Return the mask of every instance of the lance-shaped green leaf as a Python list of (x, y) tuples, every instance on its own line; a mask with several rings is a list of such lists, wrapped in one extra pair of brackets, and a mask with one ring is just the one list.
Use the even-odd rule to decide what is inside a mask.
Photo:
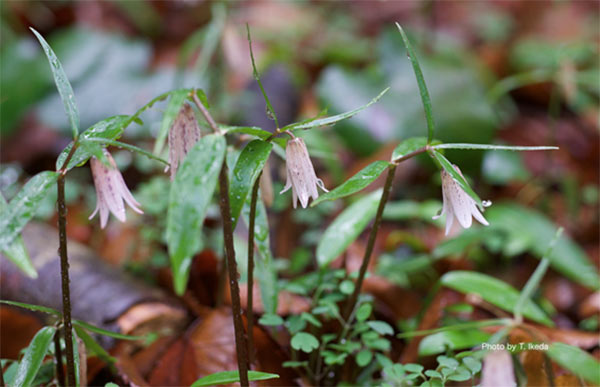
[(316, 253), (319, 266), (323, 267), (328, 265), (344, 251), (361, 233), (375, 216), (381, 196), (382, 190), (380, 189), (364, 197), (354, 203), (342, 212), (331, 224), (326, 230), (318, 244)]
[(73, 326), (77, 326), (92, 332), (106, 336), (124, 340), (141, 340), (145, 338), (138, 336), (133, 336), (119, 333), (107, 330), (93, 325), (80, 320), (73, 320)]
[(56, 328), (52, 326), (46, 326), (39, 330), (33, 338), (26, 350), (25, 354), (19, 364), (13, 383), (15, 387), (27, 386), (31, 386), (38, 372), (43, 360), (47, 353), (50, 345), (52, 343)]
[(19, 307), (33, 311), (40, 312), (56, 316), (61, 316), (61, 312), (58, 311), (52, 308), (36, 305), (24, 303), (13, 301), (4, 300), (0, 300), (1, 305), (2, 304)]
[(413, 137), (405, 140), (400, 143), (394, 150), (392, 156), (392, 161), (396, 161), (409, 154), (417, 150), (426, 146), (427, 144), (427, 137)]
[[(80, 137), (80, 145), (75, 151), (65, 171), (67, 171), (86, 162), (91, 156), (95, 156), (99, 158), (103, 157), (102, 145), (89, 142), (85, 140), (100, 139), (115, 140), (121, 136), (125, 128), (131, 121), (131, 117), (124, 115), (120, 115), (107, 118), (98, 122), (83, 132)], [(72, 142), (62, 151), (57, 160), (56, 165), (56, 170), (61, 169), (73, 145)]]
[(600, 362), (590, 354), (577, 347), (558, 342), (550, 344), (546, 354), (562, 367), (572, 372), (576, 375), (595, 385), (600, 385)]
[[(37, 272), (31, 261), (22, 238), (19, 234), (12, 242), (8, 244), (6, 248), (1, 252), (10, 260), (26, 275), (31, 278), (37, 278), (38, 276)], [(8, 209), (8, 205), (3, 195), (0, 192), (0, 213), (5, 214)]]
[(336, 188), (322, 195), (311, 203), (311, 207), (326, 200), (334, 200), (351, 195), (364, 189), (381, 175), (391, 163), (384, 161), (375, 161), (367, 166)]
[(222, 136), (212, 134), (201, 138), (193, 147), (179, 168), (171, 187), (170, 193), (166, 235), (174, 280), (174, 284), (177, 294), (183, 294), (187, 283), (192, 256), (201, 250), (201, 238), (200, 231), (209, 205), (212, 199), (220, 169), (223, 162), (226, 145), (225, 140)]
[(158, 156), (143, 149), (130, 144), (124, 143), (119, 141), (101, 138), (89, 138), (81, 140), (81, 144), (85, 144), (94, 143), (101, 144), (104, 146), (114, 146), (122, 149), (126, 149), (132, 152), (134, 152), (160, 162), (164, 164), (169, 165), (168, 161)]
[[(192, 384), (192, 387), (199, 387), (216, 385), (238, 383), (240, 382), (239, 375), (239, 371), (228, 371), (218, 372), (201, 378), (196, 381)], [(275, 374), (256, 371), (248, 371), (248, 380), (253, 381), (266, 380), (279, 378), (279, 375)]]
[(483, 144), (459, 143), (446, 143), (444, 144), (435, 145), (430, 148), (435, 149), (454, 149), (477, 150), (494, 150), (517, 151), (529, 151), (552, 150), (556, 150), (560, 148), (553, 146), (513, 146), (505, 145)]
[(389, 89), (389, 88), (384, 89), (381, 93), (366, 104), (362, 106), (344, 113), (328, 117), (321, 118), (317, 118), (313, 120), (305, 121), (301, 123), (296, 123), (285, 126), (282, 131), (288, 130), (295, 131), (295, 130), (308, 129), (323, 126), (332, 125), (342, 120), (350, 118), (365, 109), (377, 102)]
[(281, 147), (285, 149), (287, 141), (285, 138), (278, 137), (274, 137), (273, 138), (274, 134), (258, 127), (240, 126), (232, 126), (228, 125), (218, 124), (219, 129), (229, 134), (237, 133), (240, 134), (245, 134), (253, 136), (263, 140), (271, 139), (270, 141), (275, 143)]
[[(554, 236), (557, 228), (552, 221), (537, 211), (512, 203), (497, 203), (486, 210), (486, 217), (494, 229), (502, 231), (510, 242), (503, 245), (504, 253), (511, 256), (526, 249), (531, 251), (535, 256), (542, 258), (547, 251), (548, 243)], [(563, 274), (574, 281), (593, 290), (600, 290), (600, 278), (597, 269), (580, 246), (563, 233), (547, 256), (553, 269)]]
[[(270, 247), (268, 218), (266, 209), (263, 203), (259, 196), (257, 203), (254, 232), (255, 245), (260, 255), (260, 259), (255, 259), (255, 267), (261, 293), (261, 299), (266, 313), (275, 314), (277, 309), (279, 289), (277, 278), (277, 271)], [(250, 195), (248, 197), (242, 211), (243, 218), (246, 225), (249, 225)]]
[(165, 110), (157, 136), (153, 152), (154, 154), (159, 155), (162, 151), (164, 144), (166, 138), (169, 130), (182, 107), (189, 93), (189, 89), (178, 89), (170, 95), (170, 98)]
[(38, 207), (44, 197), (57, 180), (59, 174), (56, 172), (44, 171), (31, 178), (19, 192), (10, 202), (0, 218), (0, 250), (6, 250), (10, 245), (18, 236), (22, 230), (35, 214)]
[(84, 343), (87, 349), (92, 355), (96, 355), (102, 360), (109, 364), (113, 363), (117, 360), (105, 351), (106, 350), (98, 343), (80, 326), (74, 325), (74, 329), (77, 335)]
[(407, 50), (408, 56), (413, 68), (419, 89), (425, 113), (428, 131), (427, 136), (427, 142), (430, 143), (433, 139), (434, 130), (435, 126), (433, 116), (431, 104), (431, 100), (424, 78), (417, 56), (409, 40), (401, 26), (397, 22), (396, 25), (399, 30)]
[(433, 156), (439, 163), (446, 172), (457, 182), (461, 189), (469, 195), (473, 199), (479, 207), (483, 212), (483, 205), (481, 200), (479, 197), (471, 188), (464, 177), (455, 169), (450, 161), (443, 156), (440, 152), (436, 151), (432, 151), (428, 153)]
[(272, 144), (261, 140), (254, 140), (247, 144), (240, 154), (233, 170), (233, 177), (230, 186), (230, 196), (231, 216), (233, 220), (234, 228), (247, 197), (267, 161), (272, 149)]
[[(144, 337), (127, 335), (106, 330), (80, 320), (73, 320), (73, 326), (78, 327), (92, 332), (111, 337), (126, 340), (140, 340)], [(31, 304), (5, 300), (0, 300), (0, 304), (3, 304), (22, 308), (37, 312), (40, 312), (59, 317), (63, 316), (61, 312), (52, 308)]]
[[(465, 294), (477, 294), (484, 300), (508, 312), (512, 313), (519, 298), (520, 293), (510, 285), (502, 281), (490, 276), (472, 271), (452, 271), (444, 275), (440, 280), (443, 285)], [(554, 326), (553, 322), (548, 317), (533, 301), (527, 300), (523, 307), (522, 312), (525, 317), (542, 324), (549, 326)]]
[(73, 90), (60, 62), (51, 48), (44, 38), (34, 29), (30, 27), (30, 29), (35, 35), (42, 46), (50, 64), (54, 79), (61, 98), (72, 130), (73, 138), (78, 138), (79, 118), (79, 114), (76, 104)]
[(460, 350), (474, 347), (488, 340), (491, 335), (483, 332), (478, 329), (472, 329), (454, 330), (450, 330), (436, 333), (425, 337), (419, 344), (418, 352), (419, 356), (430, 356), (435, 354), (444, 353), (448, 350)]

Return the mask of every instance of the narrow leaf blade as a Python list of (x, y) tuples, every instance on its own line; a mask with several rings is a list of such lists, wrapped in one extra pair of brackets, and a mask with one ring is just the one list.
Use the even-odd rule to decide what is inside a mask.
[(311, 207), (326, 200), (334, 200), (351, 195), (364, 189), (381, 175), (391, 163), (384, 161), (375, 161), (364, 168), (339, 186), (329, 192), (325, 193), (311, 203)]
[[(498, 203), (486, 210), (486, 216), (493, 228), (501, 231), (507, 235), (509, 240), (520, 240), (528, 250), (532, 251), (534, 255), (540, 258), (546, 253), (548, 241), (552, 239), (557, 229), (553, 222), (541, 213), (526, 207), (512, 203)], [(600, 277), (597, 269), (583, 249), (564, 233), (559, 239), (551, 252), (547, 256), (553, 268), (574, 281), (593, 290), (600, 290)], [(510, 247), (506, 244), (505, 249)]]
[(550, 344), (547, 353), (548, 356), (561, 366), (594, 385), (600, 385), (600, 363), (593, 356), (577, 347), (558, 342)]
[(410, 153), (426, 146), (428, 141), (426, 137), (413, 137), (405, 140), (400, 143), (394, 150), (392, 156), (392, 160), (395, 161), (405, 156)]
[(33, 311), (46, 313), (49, 314), (57, 316), (61, 316), (61, 312), (51, 308), (42, 306), (24, 303), (13, 301), (4, 300), (0, 300), (0, 303), (12, 306), (20, 307), (26, 309)]
[(264, 166), (267, 161), (273, 146), (269, 143), (261, 140), (254, 140), (249, 143), (245, 147), (238, 158), (235, 166), (233, 170), (233, 176), (230, 188), (230, 197), (231, 215), (233, 219), (234, 228), (243, 206), (256, 180), (260, 174)]
[(73, 138), (78, 138), (79, 118), (79, 113), (76, 104), (73, 90), (69, 81), (60, 62), (52, 49), (43, 37), (34, 29), (30, 28), (42, 46), (50, 64), (54, 79), (65, 109), (72, 130)]
[[(465, 294), (476, 294), (486, 301), (508, 312), (512, 313), (519, 297), (519, 292), (509, 284), (490, 276), (476, 272), (466, 271), (452, 271), (444, 275), (440, 280), (443, 285)], [(528, 318), (539, 323), (549, 326), (553, 326), (554, 324), (541, 309), (532, 300), (527, 300), (523, 307), (523, 315)]]
[(73, 325), (80, 327), (88, 331), (115, 338), (125, 340), (133, 340), (131, 341), (139, 340), (143, 340), (144, 338), (140, 336), (133, 336), (119, 333), (110, 331), (93, 325), (83, 321), (79, 320), (73, 320)]
[[(131, 117), (124, 115), (118, 115), (99, 121), (83, 132), (80, 137), (80, 141), (84, 144), (84, 140), (95, 139), (101, 139), (114, 140), (120, 137), (131, 119)], [(86, 162), (91, 156), (103, 153), (101, 144), (94, 144), (88, 142), (85, 146), (81, 146), (76, 149), (68, 165), (65, 167), (67, 171)], [(57, 170), (62, 168), (65, 160), (72, 147), (72, 143), (62, 151), (57, 160), (56, 165)]]
[(434, 128), (435, 128), (430, 97), (424, 78), (422, 71), (415, 52), (409, 40), (401, 26), (397, 23), (396, 23), (406, 47), (409, 58), (413, 68), (418, 85), (424, 109), (426, 118), (428, 131), (427, 136), (427, 141), (429, 144), (433, 140)]
[(531, 151), (552, 150), (556, 150), (560, 148), (553, 146), (512, 146), (506, 145), (484, 144), (458, 143), (446, 143), (432, 146), (431, 148), (436, 149), (454, 149), (477, 150), (494, 150), (517, 151)]
[(487, 341), (491, 335), (483, 332), (477, 329), (465, 329), (461, 330), (450, 330), (436, 333), (425, 337), (419, 344), (419, 348), (418, 350), (419, 356), (430, 356), (435, 354), (444, 353), (448, 350), (458, 350), (470, 348)]
[(347, 248), (360, 234), (374, 217), (381, 197), (382, 190), (379, 189), (357, 201), (342, 212), (331, 224), (326, 230), (317, 247), (317, 260), (320, 267), (327, 266)]
[(476, 203), (480, 209), (483, 209), (483, 205), (481, 200), (478, 195), (474, 192), (468, 184), (465, 178), (459, 173), (455, 170), (451, 162), (447, 159), (440, 153), (437, 151), (431, 151), (430, 153), (440, 164), (445, 171), (458, 183), (462, 190), (466, 192)]
[(186, 287), (192, 257), (201, 249), (200, 231), (209, 205), (213, 196), (217, 180), (223, 161), (226, 146), (225, 139), (221, 136), (212, 134), (203, 137), (195, 144), (179, 168), (171, 188), (170, 193), (166, 235), (173, 272), (175, 289), (178, 294), (182, 295)]
[(25, 386), (31, 386), (46, 354), (53, 339), (56, 329), (54, 326), (46, 326), (38, 331), (28, 346), (24, 356), (20, 363), (13, 383), (16, 387)]
[[(218, 372), (204, 377), (199, 379), (192, 384), (192, 387), (199, 387), (216, 385), (236, 383), (240, 383), (239, 375), (239, 371), (228, 371)], [(275, 374), (256, 371), (248, 371), (248, 380), (253, 381), (266, 380), (279, 378), (279, 375)]]
[(316, 119), (311, 121), (306, 122), (297, 124), (291, 124), (283, 128), (282, 131), (287, 130), (293, 130), (308, 129), (323, 126), (332, 125), (338, 122), (352, 117), (363, 110), (369, 107), (378, 101), (389, 89), (389, 88), (384, 89), (381, 93), (366, 104), (362, 106), (344, 113), (328, 117)]
[(84, 343), (88, 351), (93, 355), (97, 356), (104, 361), (109, 364), (113, 363), (117, 360), (113, 357), (98, 343), (81, 327), (77, 325), (74, 325), (74, 329), (78, 336)]
[(50, 171), (45, 171), (36, 175), (29, 180), (21, 190), (10, 202), (6, 210), (0, 219), (0, 250), (6, 250), (9, 246), (18, 236), (22, 230), (35, 214), (38, 207), (47, 192), (57, 180), (59, 173)]

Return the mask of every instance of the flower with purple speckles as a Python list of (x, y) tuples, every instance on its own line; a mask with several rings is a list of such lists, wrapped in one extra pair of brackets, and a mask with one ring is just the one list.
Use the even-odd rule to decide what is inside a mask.
[(124, 201), (136, 212), (142, 214), (142, 210), (138, 208), (141, 205), (136, 201), (127, 187), (119, 170), (118, 169), (114, 160), (108, 151), (104, 150), (103, 151), (111, 167), (107, 166), (95, 157), (90, 158), (90, 165), (96, 190), (97, 200), (96, 208), (89, 218), (92, 219), (99, 211), (100, 217), (101, 228), (105, 228), (108, 218), (110, 212), (122, 222), (126, 220)]
[(184, 104), (175, 119), (169, 131), (168, 137), (170, 172), (170, 179), (174, 180), (178, 167), (183, 161), (187, 154), (200, 138), (201, 134), (194, 112), (190, 105)]
[[(468, 228), (471, 226), (473, 217), (485, 226), (489, 225), (477, 207), (475, 200), (468, 195), (452, 177), (451, 175), (442, 169), (441, 173), (443, 202), (442, 212), (432, 218), (436, 219), (446, 214), (446, 224), (445, 235), (449, 234), (455, 218), (457, 219), (459, 224), (464, 228)], [(456, 165), (452, 165), (456, 170), (462, 177), (462, 173)], [(488, 201), (482, 202), (486, 207), (492, 204)]]
[(317, 178), (304, 141), (300, 138), (294, 138), (288, 141), (286, 148), (286, 161), (287, 179), (285, 187), (280, 193), (282, 193), (292, 188), (293, 200), (293, 207), (296, 208), (298, 199), (304, 209), (307, 207), (309, 198), (318, 199), (318, 194), (317, 187), (321, 188), (323, 191), (328, 192), (321, 179)]

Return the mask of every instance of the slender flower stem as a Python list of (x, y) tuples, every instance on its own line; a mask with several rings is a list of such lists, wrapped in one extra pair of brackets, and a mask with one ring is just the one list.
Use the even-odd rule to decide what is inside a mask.
[(254, 362), (254, 346), (253, 327), (254, 323), (253, 304), (253, 288), (254, 278), (253, 274), (254, 270), (254, 240), (256, 209), (258, 196), (258, 192), (260, 177), (260, 173), (252, 188), (250, 208), (249, 219), (248, 241), (247, 268), (248, 277), (247, 284), (248, 288), (247, 295), (247, 308), (248, 330), (248, 352), (250, 365)]
[(229, 277), (230, 288), (233, 312), (233, 318), (238, 366), (241, 386), (249, 386), (248, 375), (248, 359), (247, 348), (244, 335), (244, 330), (241, 313), (241, 306), (239, 290), (237, 264), (236, 265), (235, 255), (229, 196), (228, 168), (224, 160), (219, 178), (220, 190), (220, 204), (221, 216), (223, 220), (223, 225), (224, 239)]
[[(240, 294), (238, 280), (238, 275), (233, 238), (233, 228), (229, 198), (229, 190), (228, 169), (224, 159), (219, 177), (220, 197), (219, 203), (221, 215), (223, 223), (223, 230), (225, 249), (225, 258), (227, 263), (233, 314), (237, 360), (241, 386), (249, 386), (248, 373), (248, 368), (249, 360), (247, 350), (248, 348), (245, 340), (241, 309)], [(193, 100), (211, 128), (216, 133), (222, 133), (214, 120), (208, 111), (199, 100), (195, 92), (192, 95)]]
[(58, 383), (58, 386), (65, 386), (65, 377), (62, 359), (62, 351), (60, 341), (60, 329), (57, 330), (54, 336), (54, 347), (55, 351), (56, 369), (56, 375)]
[(222, 306), (224, 297), (225, 285), (225, 281), (227, 266), (224, 258), (219, 262), (218, 273), (217, 291), (215, 299), (215, 305), (218, 309), (218, 307)]
[(377, 211), (375, 218), (369, 237), (366, 250), (364, 255), (359, 274), (354, 291), (347, 303), (344, 311), (343, 318), (344, 320), (348, 321), (358, 299), (370, 260), (385, 206), (389, 197), (397, 164), (393, 163), (389, 168), (381, 199)]
[[(60, 174), (57, 180), (57, 199), (58, 215), (59, 237), (59, 248), (61, 275), (63, 314), (62, 312), (65, 344), (67, 363), (67, 378), (65, 386), (76, 386), (75, 371), (75, 366), (72, 333), (72, 326), (71, 315), (69, 267), (67, 248), (66, 225), (65, 183), (65, 177), (68, 167), (68, 165), (79, 145), (77, 138), (71, 148), (59, 171)], [(61, 379), (64, 381), (64, 374)]]
[(194, 102), (206, 120), (213, 131), (213, 132), (218, 133), (222, 133), (221, 129), (218, 126), (206, 108), (201, 102), (197, 96), (195, 89), (192, 93), (192, 97)]
[(67, 251), (66, 220), (65, 187), (65, 175), (61, 174), (58, 178), (57, 182), (58, 204), (59, 247), (61, 272), (62, 292), (64, 334), (67, 362), (67, 386), (76, 386), (74, 355), (73, 346), (72, 331), (71, 310), (69, 281), (69, 265)]

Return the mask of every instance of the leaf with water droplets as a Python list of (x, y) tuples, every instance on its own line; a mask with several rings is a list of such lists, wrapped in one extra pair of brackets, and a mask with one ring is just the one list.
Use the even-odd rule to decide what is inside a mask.
[(192, 148), (179, 168), (171, 186), (168, 211), (166, 236), (173, 273), (175, 292), (182, 295), (186, 288), (192, 257), (202, 248), (201, 231), (208, 206), (211, 202), (225, 154), (226, 144), (225, 139), (220, 135), (211, 134), (203, 137)]
[(2, 217), (0, 217), (0, 250), (6, 250), (20, 233), (24, 227), (35, 214), (39, 205), (49, 189), (56, 181), (59, 175), (57, 172), (48, 171), (44, 171), (32, 177), (11, 201), (6, 209), (2, 211)]
[(410, 153), (415, 151), (427, 145), (427, 137), (411, 137), (399, 143), (393, 152), (392, 156), (392, 160), (395, 161), (405, 156)]
[(33, 338), (26, 350), (17, 370), (17, 372), (13, 381), (14, 386), (31, 386), (46, 354), (56, 332), (56, 328), (52, 326), (46, 326), (39, 330)]
[[(66, 171), (83, 164), (92, 156), (99, 158), (104, 157), (102, 151), (103, 145), (84, 140), (89, 139), (98, 139), (115, 140), (121, 136), (125, 128), (134, 118), (124, 115), (119, 115), (104, 119), (96, 123), (86, 130), (81, 134), (79, 147), (75, 151), (69, 163), (66, 167)], [(56, 164), (56, 170), (61, 169), (65, 160), (73, 145), (72, 142), (63, 150), (57, 159)]]
[(233, 176), (230, 185), (230, 198), (231, 214), (233, 221), (233, 228), (235, 225), (248, 195), (267, 161), (272, 149), (272, 144), (261, 140), (254, 140), (247, 144), (240, 154), (233, 170)]
[(360, 191), (365, 188), (375, 180), (386, 170), (390, 163), (385, 161), (375, 161), (367, 166), (347, 180), (347, 181), (329, 192), (322, 195), (317, 199), (312, 202), (311, 207), (316, 205), (321, 202), (327, 200), (334, 200), (345, 197)]
[[(31, 262), (29, 255), (23, 241), (22, 237), (19, 235), (1, 252), (10, 260), (24, 273), (29, 277), (34, 279), (38, 277), (37, 271)], [(8, 205), (2, 194), (0, 192), (0, 213), (4, 214), (8, 209)]]
[(331, 224), (324, 233), (317, 247), (317, 261), (321, 267), (327, 266), (336, 258), (355, 240), (371, 221), (375, 216), (379, 202), (381, 198), (382, 190), (380, 189), (366, 196), (354, 203), (342, 212)]
[(75, 102), (73, 90), (60, 62), (52, 49), (43, 37), (34, 29), (30, 27), (42, 46), (50, 64), (56, 85), (64, 105), (65, 111), (68, 117), (74, 139), (78, 137), (79, 119), (79, 115), (76, 103)]

